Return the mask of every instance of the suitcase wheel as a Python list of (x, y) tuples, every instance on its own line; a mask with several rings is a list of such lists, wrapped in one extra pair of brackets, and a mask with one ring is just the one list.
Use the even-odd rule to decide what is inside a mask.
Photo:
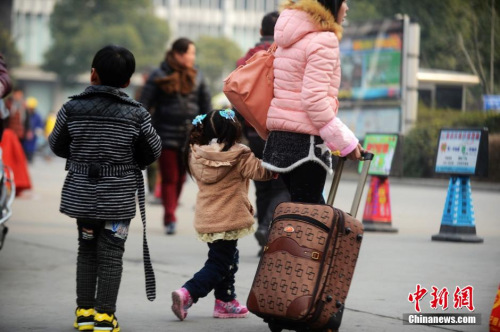
[(273, 323), (268, 323), (268, 326), (271, 331), (272, 332), (280, 332), (284, 329), (278, 325)]

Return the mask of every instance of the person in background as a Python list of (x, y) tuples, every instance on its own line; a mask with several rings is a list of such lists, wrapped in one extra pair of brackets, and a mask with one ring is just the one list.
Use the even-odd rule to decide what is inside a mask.
[(146, 292), (150, 301), (155, 299), (155, 279), (150, 260), (146, 237), (145, 198), (142, 170), (158, 158), (161, 151), (160, 139), (151, 124), (151, 116), (139, 103), (120, 90), (130, 85), (130, 79), (135, 70), (135, 59), (132, 53), (124, 47), (109, 45), (97, 51), (91, 65), (90, 84), (83, 93), (71, 97), (58, 112), (55, 127), (49, 137), (50, 148), (58, 156), (67, 159), (66, 164), (67, 175), (62, 190), (60, 212), (76, 220), (78, 232), (78, 250), (76, 280), (76, 306), (74, 327), (81, 331), (85, 330), (119, 332), (120, 328), (116, 315), (116, 304), (123, 271), (123, 256), (131, 220), (136, 214), (136, 196), (138, 196), (141, 217), (143, 224), (143, 253), (146, 278)]
[(166, 52), (165, 58), (158, 68), (151, 73), (142, 91), (139, 101), (150, 111), (154, 109), (152, 116), (154, 127), (162, 139), (162, 151), (159, 161), (159, 165), (161, 181), (161, 194), (164, 211), (163, 222), (166, 234), (171, 235), (176, 233), (176, 211), (178, 203), (186, 177), (186, 168), (182, 161), (182, 150), (187, 137), (188, 126), (191, 119), (197, 115), (206, 113), (211, 110), (211, 98), (202, 74), (195, 66), (196, 52), (195, 44), (187, 38), (180, 38), (174, 41), (170, 50)]
[(225, 110), (214, 110), (206, 114), (197, 116), (192, 122), (193, 126), (184, 151), (184, 158), (189, 174), (195, 178), (199, 190), (197, 194), (194, 225), (200, 240), (208, 243), (208, 259), (202, 268), (178, 290), (172, 292), (172, 310), (181, 321), (186, 318), (189, 307), (199, 299), (205, 297), (213, 290), (215, 298), (213, 318), (242, 318), (248, 316), (248, 309), (236, 300), (235, 285), (235, 275), (238, 269), (239, 255), (237, 247), (238, 240), (252, 232), (254, 223), (252, 207), (248, 199), (249, 179), (269, 180), (275, 175), (262, 167), (261, 162), (247, 146), (238, 143), (241, 137), (241, 126), (232, 109)]
[(4, 121), (9, 115), (8, 111), (3, 100), (3, 98), (7, 96), (12, 90), (12, 81), (8, 72), (7, 66), (5, 62), (2, 54), (0, 52), (0, 142), (2, 137), (4, 128)]
[[(275, 207), (282, 202), (290, 200), (290, 196), (287, 188), (282, 178), (278, 178), (270, 181), (254, 181), (256, 192), (256, 200), (258, 227), (254, 234), (261, 248), (260, 249), (258, 255), (262, 255), (262, 248), (266, 245), (270, 223), (272, 219)], [(269, 49), (274, 41), (274, 28), (279, 15), (278, 11), (274, 11), (266, 14), (262, 19), (260, 32), (261, 36), (260, 41), (241, 58), (237, 62), (237, 66), (243, 65), (252, 56), (259, 51)], [(247, 139), (250, 148), (257, 158), (262, 159), (265, 142), (257, 133), (253, 127), (248, 123), (244, 121), (244, 133)]]
[[(22, 133), (22, 126), (20, 121), (20, 117), (17, 117), (18, 122), (18, 126), (12, 126), (13, 122), (11, 108), (13, 104), (14, 95), (16, 98), (16, 105), (23, 106), (24, 102), (22, 95), (22, 90), (17, 89), (5, 104), (3, 99), (13, 90), (12, 81), (9, 74), (6, 63), (1, 53), (0, 55), (0, 107), (2, 110), (1, 128), (2, 132), (0, 137), (1, 159), (3, 164), (11, 168), (14, 174), (14, 180), (16, 192), (16, 197), (20, 197), (21, 193), (32, 188), (31, 180), (29, 174), (28, 165), (19, 137)], [(18, 131), (13, 131), (12, 127), (16, 129)]]
[(274, 41), (274, 28), (279, 15), (278, 11), (268, 12), (262, 19), (260, 33), (261, 37), (254, 47), (249, 49), (245, 55), (239, 59), (238, 59), (236, 63), (237, 67), (245, 64), (253, 55), (259, 51), (264, 50), (264, 51), (268, 50)]
[(24, 92), (22, 88), (18, 87), (14, 87), (11, 95), (7, 98), (6, 103), (7, 107), (9, 111), (9, 117), (5, 121), (5, 128), (11, 129), (16, 135), (19, 141), (22, 141), (24, 138), (24, 123), (26, 115), (25, 104)]
[(26, 115), (24, 121), (24, 137), (22, 141), (23, 148), (27, 159), (29, 163), (33, 162), (34, 155), (37, 149), (37, 141), (40, 136), (43, 135), (43, 121), (40, 115), (37, 110), (38, 102), (36, 98), (32, 97), (28, 97), (26, 100)]
[(57, 117), (57, 113), (55, 112), (50, 112), (47, 116), (45, 120), (44, 133), (44, 139), (43, 143), (40, 148), (41, 152), (43, 156), (46, 161), (50, 161), (53, 154), (51, 150), (50, 151), (50, 146), (48, 142), (48, 138), (52, 132), (56, 122)]
[(2, 54), (0, 52), (0, 99), (2, 99), (8, 95), (11, 92), (12, 88), (12, 81), (8, 72), (7, 66)]
[(354, 134), (337, 116), (339, 105), (337, 97), (340, 85), (341, 73), (339, 42), (342, 36), (342, 24), (348, 8), (345, 0), (287, 0), (283, 5), (283, 9), (276, 23), (274, 36), (277, 46), (274, 63), (274, 95), (268, 112), (267, 127), (270, 131), (263, 154), (263, 166), (280, 174), (283, 178), (291, 196), (291, 201), (318, 204), (324, 203), (323, 193), (327, 172), (332, 172), (332, 155), (345, 156), (350, 159), (361, 159), (362, 148)]

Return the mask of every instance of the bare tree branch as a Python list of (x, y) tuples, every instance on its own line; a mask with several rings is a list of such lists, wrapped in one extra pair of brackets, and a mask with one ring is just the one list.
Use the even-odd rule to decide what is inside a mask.
[(462, 34), (459, 31), (458, 36), (458, 44), (460, 48), (464, 54), (471, 69), (473, 73), (474, 74), (478, 76), (479, 76), (476, 68), (471, 58), (469, 53), (465, 47)]
[(480, 45), (479, 47), (478, 34), (478, 27), (477, 16), (473, 14), (473, 22), (474, 24), (472, 25), (473, 29), (473, 49), (477, 60), (477, 64), (479, 69), (479, 76), (482, 82), (483, 90), (487, 93), (485, 94), (490, 94), (488, 83), (488, 81), (485, 73), (482, 59), (479, 51)]

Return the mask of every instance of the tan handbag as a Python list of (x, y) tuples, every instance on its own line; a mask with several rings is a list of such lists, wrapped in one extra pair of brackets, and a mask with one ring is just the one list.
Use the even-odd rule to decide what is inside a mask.
[(253, 126), (261, 138), (267, 139), (269, 132), (266, 127), (267, 115), (270, 104), (274, 94), (274, 75), (273, 68), (274, 54), (278, 46), (274, 42), (267, 51), (260, 51), (256, 53), (243, 65), (237, 68), (224, 80), (223, 91), (226, 96), (232, 105), (241, 116), (249, 123)]

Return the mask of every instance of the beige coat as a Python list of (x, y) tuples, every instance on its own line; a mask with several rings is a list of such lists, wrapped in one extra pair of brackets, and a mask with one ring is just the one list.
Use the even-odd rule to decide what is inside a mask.
[(227, 151), (221, 153), (222, 144), (213, 143), (208, 145), (192, 145), (189, 164), (191, 172), (197, 183), (199, 189), (195, 211), (195, 228), (197, 232), (202, 234), (217, 233), (239, 230), (251, 227), (254, 223), (254, 210), (248, 198), (249, 180), (270, 180), (273, 176), (272, 172), (262, 167), (261, 162), (246, 145), (236, 144)]

